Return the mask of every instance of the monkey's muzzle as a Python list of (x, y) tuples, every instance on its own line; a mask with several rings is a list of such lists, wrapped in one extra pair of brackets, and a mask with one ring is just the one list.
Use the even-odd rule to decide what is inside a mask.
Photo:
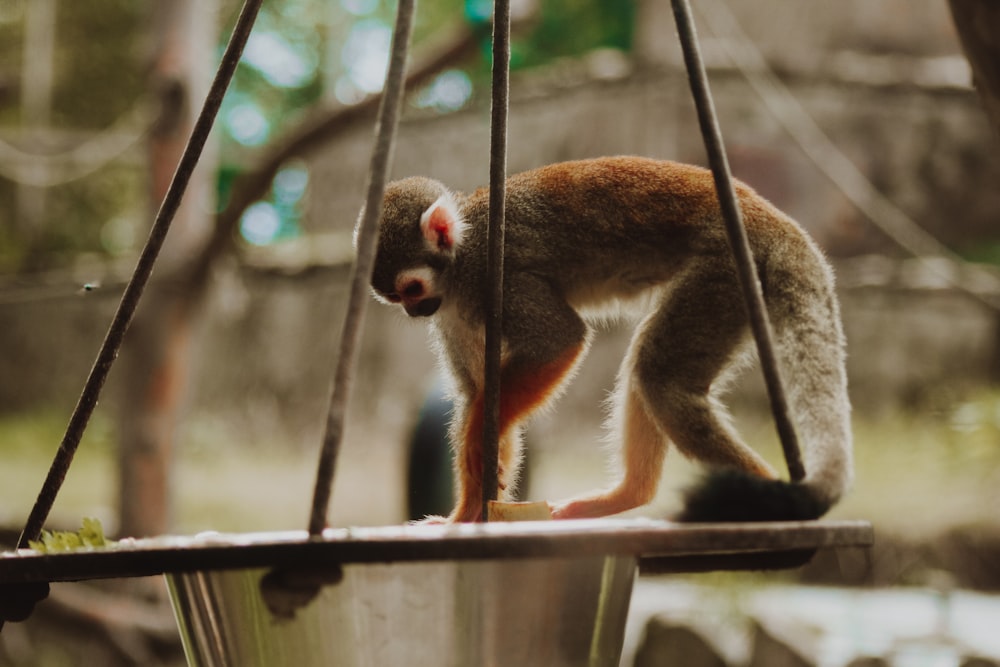
[(433, 315), (439, 308), (442, 302), (441, 298), (435, 297), (430, 297), (411, 304), (404, 304), (404, 309), (407, 314), (412, 317), (427, 317)]

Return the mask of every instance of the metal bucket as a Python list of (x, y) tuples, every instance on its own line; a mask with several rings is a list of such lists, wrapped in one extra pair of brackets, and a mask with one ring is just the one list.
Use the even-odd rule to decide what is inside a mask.
[(633, 556), (590, 556), (574, 558), (470, 560), (345, 565), (341, 583), (325, 586), (318, 597), (288, 622), (273, 618), (261, 598), (260, 581), (267, 570), (233, 570), (166, 575), (188, 662), (192, 667), (315, 665), (382, 667), (393, 665), (448, 667), (509, 666), (568, 667), (618, 665), (637, 561)]

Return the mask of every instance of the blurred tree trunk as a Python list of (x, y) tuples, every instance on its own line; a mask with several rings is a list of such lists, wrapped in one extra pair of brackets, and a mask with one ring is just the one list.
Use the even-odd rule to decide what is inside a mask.
[[(21, 78), (22, 85), (21, 104), (22, 122), (27, 130), (31, 141), (39, 145), (44, 145), (47, 132), (50, 128), (52, 100), (55, 78), (55, 54), (57, 6), (54, 0), (39, 0), (25, 6), (25, 18), (24, 51)], [(39, 239), (43, 237), (46, 214), (47, 192), (45, 188), (20, 182), (16, 190), (16, 214), (14, 218), (20, 235), (27, 239), (28, 252), (25, 268), (31, 269), (37, 261)], [(48, 169), (42, 165), (42, 173)]]
[(995, 130), (1000, 134), (1000, 3), (995, 0), (949, 0), (951, 12), (966, 56), (972, 68), (974, 82)]
[[(176, 428), (183, 408), (197, 326), (199, 309), (176, 275), (185, 258), (204, 242), (211, 219), (213, 151), (206, 150), (172, 226), (153, 276), (134, 319), (122, 353), (123, 374), (119, 442), (120, 489), (118, 534), (138, 537), (166, 533), (172, 524), (172, 474)], [(205, 91), (198, 75), (213, 68), (214, 56), (216, 1), (162, 0), (153, 4), (151, 71), (151, 92), (158, 105), (158, 116), (149, 140), (151, 206), (158, 207), (170, 183)]]

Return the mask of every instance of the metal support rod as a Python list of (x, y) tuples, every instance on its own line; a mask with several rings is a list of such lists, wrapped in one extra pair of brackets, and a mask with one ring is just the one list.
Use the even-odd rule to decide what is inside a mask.
[(508, 98), (509, 94), (510, 29), (510, 11), (509, 0), (495, 0), (492, 54), (492, 91), (489, 218), (487, 242), (487, 288), (484, 297), (486, 306), (483, 437), (482, 448), (482, 521), (488, 521), (488, 503), (498, 497), (498, 465), (500, 432), (501, 352), (502, 327), (505, 196)]
[(367, 193), (358, 234), (356, 259), (353, 267), (347, 309), (344, 318), (340, 343), (340, 354), (334, 376), (324, 436), (321, 448), (308, 530), (315, 537), (325, 529), (334, 473), (343, 437), (347, 409), (361, 335), (363, 320), (369, 298), (369, 287), (378, 237), (377, 224), (381, 214), (384, 191), (392, 158), (402, 99), (407, 56), (412, 32), (415, 0), (399, 0), (384, 91), (378, 113), (375, 143), (369, 167)]
[(772, 340), (773, 336), (756, 268), (742, 220), (701, 54), (688, 0), (672, 0), (675, 19), (697, 113), (723, 216), (758, 352), (776, 426), (792, 482), (801, 481), (805, 475), (797, 435), (789, 413), (789, 409)]

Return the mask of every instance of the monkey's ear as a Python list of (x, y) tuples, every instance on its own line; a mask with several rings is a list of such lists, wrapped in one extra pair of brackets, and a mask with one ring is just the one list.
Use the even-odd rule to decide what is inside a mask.
[(456, 205), (452, 197), (446, 193), (433, 203), (421, 216), (420, 224), (422, 233), (426, 241), (431, 248), (438, 251), (451, 252), (461, 242), (466, 226), (459, 213)]

